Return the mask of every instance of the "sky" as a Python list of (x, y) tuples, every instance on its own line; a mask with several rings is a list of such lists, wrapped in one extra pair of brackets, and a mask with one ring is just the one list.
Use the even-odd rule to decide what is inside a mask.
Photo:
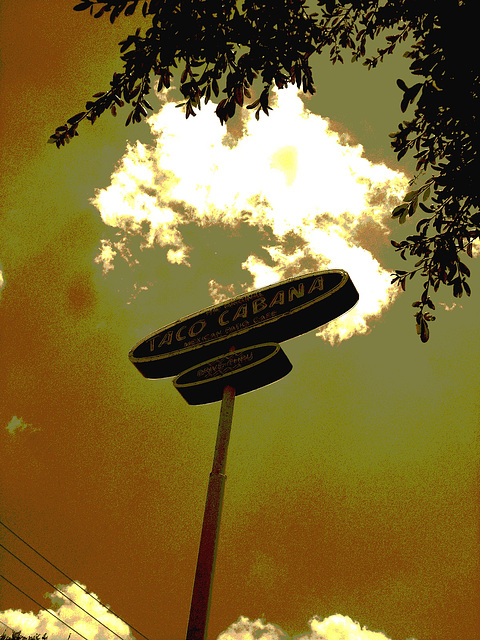
[[(1, 71), (0, 416), (2, 510), (0, 518), (0, 620), (11, 628), (63, 638), (76, 635), (39, 607), (49, 608), (89, 640), (108, 640), (119, 637), (176, 640), (185, 637), (209, 472), (211, 468), (220, 404), (188, 406), (169, 380), (145, 380), (127, 358), (131, 346), (156, 329), (227, 298), (306, 272), (335, 268), (347, 270), (361, 296), (356, 307), (337, 320), (281, 345), (294, 367), (284, 379), (236, 399), (227, 465), (227, 480), (207, 640), (281, 640), (288, 638), (339, 640), (474, 640), (480, 624), (478, 473), (480, 268), (470, 259), (472, 298), (453, 300), (448, 291), (439, 291), (430, 341), (423, 345), (415, 333), (412, 304), (422, 287), (413, 279), (403, 294), (390, 285), (390, 272), (404, 265), (389, 243), (413, 231), (415, 222), (401, 226), (388, 215), (407, 190), (414, 168), (408, 156), (397, 162), (387, 136), (403, 118), (396, 78), (410, 79), (406, 59), (399, 54), (370, 73), (360, 65), (313, 63), (317, 94), (312, 98), (284, 89), (273, 99), (271, 115), (256, 121), (247, 110), (223, 128), (207, 104), (195, 118), (184, 119), (175, 90), (151, 98), (155, 111), (146, 123), (125, 128), (126, 110), (79, 128), (80, 136), (60, 151), (45, 142), (54, 129), (80, 110), (91, 95), (105, 88), (118, 65), (118, 42), (135, 27), (131, 17), (114, 25), (71, 10), (74, 3), (21, 1), (0, 4)], [(47, 585), (12, 553), (47, 580)]]

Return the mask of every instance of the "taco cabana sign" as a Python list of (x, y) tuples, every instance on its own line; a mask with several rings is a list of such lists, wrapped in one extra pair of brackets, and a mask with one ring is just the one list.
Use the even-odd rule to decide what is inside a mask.
[(249, 292), (180, 319), (150, 334), (131, 349), (129, 359), (146, 378), (162, 378), (176, 375), (197, 364), (228, 352), (231, 347), (239, 348), (266, 342), (281, 342), (302, 334), (323, 325), (352, 308), (358, 300), (358, 293), (349, 276), (345, 271), (338, 269), (315, 272), (285, 280), (276, 284)]

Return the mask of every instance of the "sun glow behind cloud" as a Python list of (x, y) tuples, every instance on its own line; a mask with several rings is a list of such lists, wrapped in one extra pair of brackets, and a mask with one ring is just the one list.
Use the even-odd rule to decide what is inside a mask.
[(272, 240), (263, 247), (271, 258), (268, 264), (253, 252), (241, 264), (247, 275), (244, 282), (230, 283), (218, 297), (220, 286), (216, 280), (223, 274), (212, 273), (209, 288), (214, 302), (233, 294), (267, 285), (285, 278), (320, 269), (342, 268), (348, 271), (360, 295), (360, 301), (353, 310), (318, 331), (318, 335), (332, 343), (368, 331), (368, 321), (390, 305), (397, 293), (390, 283), (390, 276), (370, 250), (362, 245), (361, 232), (368, 223), (385, 235), (389, 233), (384, 221), (406, 191), (408, 182), (406, 175), (365, 159), (361, 145), (350, 146), (346, 137), (330, 130), (328, 120), (312, 113), (306, 108), (294, 88), (279, 91), (277, 102), (269, 116), (256, 121), (251, 111), (243, 110), (240, 132), (235, 136), (220, 126), (212, 104), (204, 105), (196, 118), (187, 119), (174, 102), (165, 101), (163, 108), (148, 120), (155, 139), (154, 147), (138, 143), (129, 146), (113, 174), (109, 187), (97, 191), (93, 201), (105, 223), (120, 230), (120, 241), (103, 240), (97, 262), (103, 264), (104, 274), (112, 269), (118, 256), (130, 263), (141, 261), (141, 255), (131, 255), (128, 241), (137, 234), (143, 238), (143, 247), (158, 245), (165, 248), (167, 260), (173, 264), (189, 265), (189, 256), (196, 248), (187, 245), (182, 235), (182, 226), (189, 225), (235, 228), (241, 221), (259, 230), (271, 229)]

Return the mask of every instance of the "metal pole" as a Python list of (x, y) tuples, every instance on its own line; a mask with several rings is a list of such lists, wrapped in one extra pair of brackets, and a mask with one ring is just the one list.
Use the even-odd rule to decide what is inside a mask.
[(220, 524), (224, 490), (226, 477), (225, 472), (226, 460), (232, 422), (235, 394), (235, 388), (227, 384), (224, 389), (221, 406), (212, 470), (210, 474), (195, 576), (186, 640), (206, 640), (214, 571)]

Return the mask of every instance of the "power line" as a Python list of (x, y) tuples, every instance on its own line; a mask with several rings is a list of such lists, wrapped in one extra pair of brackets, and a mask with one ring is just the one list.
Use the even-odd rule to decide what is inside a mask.
[(12, 552), (1, 543), (0, 546), (4, 549), (15, 558), (36, 575), (40, 578), (47, 584), (61, 594), (71, 602), (105, 628), (114, 635), (121, 640), (125, 640), (124, 638), (115, 632), (102, 622), (69, 597), (69, 596), (62, 591), (43, 577), (31, 567)]
[(0, 575), (0, 578), (2, 578), (12, 586), (35, 603), (36, 604), (58, 620), (70, 629), (75, 633), (80, 636), (85, 640), (89, 640), (79, 632), (77, 631), (67, 623), (62, 620), (51, 611), (47, 609), (13, 583), (2, 575)]
[[(11, 627), (1, 620), (0, 619), (0, 624), (4, 625), (6, 628), (11, 629), (9, 630), (13, 632), (11, 633), (15, 633), (15, 630), (11, 628)], [(2, 635), (4, 632), (3, 630)]]
[(80, 584), (70, 577), (58, 567), (39, 552), (31, 545), (18, 535), (3, 522), (0, 519), (0, 524), (9, 531), (22, 542), (44, 560), (58, 571), (70, 581), (81, 589), (85, 593), (98, 602), (102, 606), (109, 611), (126, 624), (133, 630), (147, 640), (150, 639), (142, 633), (110, 608), (106, 607), (96, 596), (90, 593)]

